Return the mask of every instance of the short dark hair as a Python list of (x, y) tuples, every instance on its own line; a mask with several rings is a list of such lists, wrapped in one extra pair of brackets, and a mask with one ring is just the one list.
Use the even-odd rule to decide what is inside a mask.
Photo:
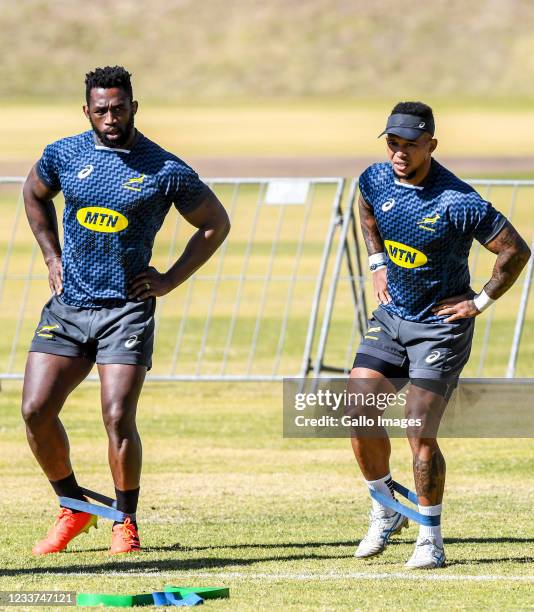
[(115, 66), (113, 67), (107, 66), (103, 68), (97, 68), (93, 71), (87, 73), (85, 77), (86, 93), (86, 100), (89, 105), (90, 92), (94, 88), (113, 88), (115, 87), (123, 89), (133, 101), (133, 93), (130, 79), (132, 75), (122, 66)]
[(409, 102), (400, 102), (395, 105), (390, 114), (404, 114), (413, 115), (420, 117), (428, 122), (434, 122), (433, 112), (431, 107), (421, 102), (407, 101)]

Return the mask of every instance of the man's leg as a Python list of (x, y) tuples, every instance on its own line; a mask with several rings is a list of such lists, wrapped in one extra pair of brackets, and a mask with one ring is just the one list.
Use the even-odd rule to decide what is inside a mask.
[[(108, 459), (114, 482), (117, 500), (117, 509), (129, 515), (135, 515), (139, 494), (140, 479), (142, 460), (142, 445), (136, 425), (136, 414), (137, 404), (147, 371), (146, 366), (118, 364), (99, 364), (98, 368), (101, 384), (102, 415), (108, 436)], [(111, 552), (116, 553), (129, 552), (140, 549), (135, 516), (134, 520), (126, 519), (125, 523), (116, 523), (113, 528), (114, 537)]]
[[(29, 352), (27, 361), (24, 382), (22, 404), (22, 415), (25, 421), (27, 438), (32, 451), (58, 496), (83, 498), (72, 469), (70, 459), (68, 437), (59, 418), (59, 414), (67, 397), (89, 373), (93, 364), (89, 360), (79, 357), (68, 357), (36, 352)], [(33, 550), (34, 554), (46, 554), (64, 549), (70, 540), (96, 523), (95, 518), (89, 514), (61, 509), (58, 519), (46, 538), (37, 544)]]
[[(351, 438), (351, 442), (354, 454), (370, 491), (376, 491), (394, 499), (389, 463), (391, 448), (390, 440), (384, 427), (377, 425), (373, 427), (366, 427), (361, 430), (355, 429)], [(408, 524), (407, 519), (394, 511), (384, 507), (372, 497), (371, 523), (367, 534), (360, 543), (354, 555), (359, 558), (365, 558), (379, 554), (383, 551), (391, 535), (398, 533)], [(348, 391), (354, 398), (361, 394), (366, 397), (380, 393), (397, 393), (397, 388), (382, 371), (356, 366), (351, 372)], [(375, 407), (354, 405), (349, 402), (348, 411), (351, 416), (367, 416), (376, 423), (378, 414), (382, 414)], [(375, 359), (371, 365), (388, 370), (392, 364), (380, 363)], [(363, 356), (360, 361), (370, 360), (368, 356)]]
[[(376, 430), (376, 436), (351, 437), (352, 448), (362, 474), (367, 481), (372, 481), (383, 478), (390, 473), (389, 461), (391, 453), (391, 444), (385, 428), (379, 426)], [(395, 393), (396, 389), (381, 372), (362, 367), (354, 367), (351, 372), (349, 382), (349, 393), (358, 393), (363, 387), (365, 392), (376, 392)], [(362, 378), (366, 381), (362, 386)]]
[(441, 387), (432, 390), (412, 384), (406, 407), (406, 418), (420, 419), (422, 426), (407, 430), (409, 443), (412, 451), (414, 480), (418, 499), (419, 512), (425, 516), (434, 517), (435, 525), (421, 525), (415, 551), (407, 566), (415, 568), (433, 568), (442, 566), (445, 560), (440, 520), (446, 471), (445, 460), (436, 439), (440, 420), (447, 405), (448, 385), (440, 380), (429, 384)]
[(58, 481), (72, 474), (69, 452), (69, 442), (64, 428), (59, 418), (59, 414), (67, 397), (85, 378), (89, 373), (93, 364), (88, 359), (77, 357), (70, 357), (34, 352), (30, 352), (28, 356), (24, 380), (22, 403), (22, 413), (25, 423), (28, 442), (33, 453), (49, 480)]

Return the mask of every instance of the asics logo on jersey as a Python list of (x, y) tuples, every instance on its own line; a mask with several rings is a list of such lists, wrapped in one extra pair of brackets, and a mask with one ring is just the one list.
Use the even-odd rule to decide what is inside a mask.
[(124, 188), (135, 191), (140, 192), (142, 188), (142, 184), (147, 175), (142, 174), (140, 177), (136, 177), (128, 179), (122, 186)]
[(79, 223), (84, 227), (92, 231), (110, 233), (116, 233), (125, 229), (128, 225), (128, 220), (125, 216), (118, 212), (104, 207), (98, 207), (85, 207), (78, 210), (76, 216)]
[(440, 351), (434, 350), (425, 358), (425, 362), (429, 364), (430, 364), (436, 361), (441, 355)]
[(441, 218), (439, 214), (436, 213), (433, 217), (426, 217), (421, 220), (422, 221), (417, 222), (418, 227), (425, 230), (433, 232), (437, 231), (433, 228), (429, 227), (426, 226), (428, 225), (432, 225), (436, 224), (439, 219)]
[(420, 122), (418, 126), (420, 128), (424, 128), (425, 126), (425, 122)]
[(123, 343), (126, 348), (132, 348), (137, 344), (139, 343), (137, 335), (131, 335), (129, 339)]
[(94, 166), (90, 164), (88, 164), (83, 168), (79, 171), (77, 175), (78, 179), (84, 179), (90, 175), (93, 171), (94, 170)]
[(395, 199), (393, 198), (391, 198), (382, 204), (381, 210), (385, 212), (389, 211), (394, 205), (395, 203)]
[(416, 268), (422, 266), (427, 263), (427, 256), (419, 250), (399, 242), (385, 240), (385, 244), (389, 258), (398, 266), (406, 268)]

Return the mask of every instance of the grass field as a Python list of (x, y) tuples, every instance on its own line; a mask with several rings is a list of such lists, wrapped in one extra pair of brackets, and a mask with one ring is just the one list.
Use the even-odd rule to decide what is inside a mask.
[[(396, 98), (386, 98), (381, 102), (368, 103), (345, 101), (312, 101), (245, 103), (160, 105), (141, 100), (136, 122), (140, 130), (158, 143), (186, 159), (191, 156), (278, 156), (369, 155), (381, 159), (384, 155), (384, 144), (377, 137)], [(531, 106), (465, 104), (455, 101), (435, 105), (437, 136), (439, 141), (438, 156), (532, 156), (530, 135), (534, 130), (534, 112)], [(82, 111), (83, 98), (81, 90), (79, 102), (52, 104), (0, 104), (0, 117), (3, 127), (0, 161), (33, 160), (38, 158), (46, 144), (64, 136), (83, 131), (89, 127)], [(521, 125), (521, 130), (510, 130), (510, 125)]]
[[(19, 413), (20, 382), (3, 382), (0, 397), (1, 552), (0, 589), (70, 589), (80, 591), (139, 592), (159, 589), (165, 584), (230, 585), (232, 600), (207, 603), (216, 609), (523, 609), (534, 607), (532, 561), (534, 535), (531, 522), (533, 446), (530, 440), (443, 440), (449, 470), (443, 524), (449, 566), (440, 572), (406, 572), (403, 565), (411, 553), (416, 531), (414, 525), (375, 561), (356, 561), (351, 555), (366, 529), (369, 501), (345, 440), (286, 440), (282, 438), (282, 390), (279, 384), (152, 383), (146, 385), (139, 411), (139, 425), (144, 443), (144, 472), (140, 510), (143, 554), (123, 559), (108, 558), (109, 526), (75, 540), (67, 553), (42, 559), (31, 558), (30, 547), (48, 528), (55, 512), (54, 498), (27, 447)], [(244, 187), (234, 201), (232, 188), (218, 187), (221, 199), (233, 213), (233, 228), (222, 260), (217, 256), (191, 281), (160, 303), (154, 374), (219, 373), (223, 356), (228, 355), (228, 374), (296, 373), (300, 366), (314, 288), (332, 207), (333, 187), (318, 188), (310, 220), (306, 221), (306, 207), (262, 206), (257, 187)], [(245, 108), (153, 107), (140, 117), (140, 129), (183, 155), (277, 155), (382, 154), (382, 145), (374, 139), (383, 122), (383, 109), (305, 103)], [(8, 265), (1, 270), (0, 323), (0, 370), (21, 373), (27, 347), (48, 292), (44, 266), (25, 222), (21, 216)], [(452, 110), (444, 117), (443, 150), (454, 155), (529, 155), (528, 127), (534, 120), (530, 109)], [(107, 466), (105, 435), (100, 421), (98, 387), (89, 382), (73, 394), (63, 416), (71, 438), (74, 466), (83, 485), (111, 494), (113, 488)], [(6, 128), (0, 151), (0, 161), (36, 158), (47, 141), (86, 128), (75, 107), (1, 106), (0, 117)], [(464, 375), (502, 376), (505, 371), (521, 290), (519, 283), (478, 321), (473, 354)], [(326, 363), (345, 366), (351, 362), (357, 338), (349, 338), (353, 317), (351, 296), (343, 267), (326, 354)], [(531, 189), (498, 188), (488, 196), (500, 210), (510, 216), (529, 243), (534, 236)], [(175, 258), (190, 233), (171, 212), (156, 242), (153, 263), (162, 270)], [(0, 188), (0, 260), (3, 266), (13, 234), (20, 187)], [(516, 374), (529, 377), (534, 365), (534, 305), (529, 305)], [(409, 451), (404, 440), (394, 440), (394, 478), (411, 484)], [(475, 248), (471, 261), (476, 289), (489, 277), (493, 257)], [(242, 276), (246, 277), (238, 309), (236, 305)], [(509, 124), (523, 125), (521, 133), (510, 133)], [(489, 352), (481, 370), (481, 357), (485, 341)], [(278, 366), (272, 356), (281, 343), (282, 349)], [(290, 319), (282, 333), (282, 321), (286, 308)], [(228, 340), (234, 314), (237, 322), (229, 345)], [(331, 279), (332, 260), (328, 268), (326, 290)], [(225, 279), (219, 286), (214, 279), (219, 272)], [(253, 249), (247, 246), (255, 226)]]
[[(155, 591), (165, 584), (230, 586), (231, 600), (207, 602), (208, 609), (321, 609), (410, 610), (433, 609), (525, 609), (534, 606), (532, 568), (534, 535), (531, 522), (533, 446), (527, 440), (444, 440), (442, 445), (449, 464), (443, 521), (448, 567), (437, 572), (407, 571), (404, 567), (417, 532), (413, 525), (376, 560), (356, 561), (351, 555), (366, 529), (369, 498), (359, 478), (346, 440), (283, 440), (281, 430), (281, 387), (277, 384), (214, 384), (150, 385), (145, 388), (139, 408), (139, 426), (144, 446), (144, 471), (139, 512), (143, 554), (111, 559), (106, 553), (110, 540), (110, 524), (102, 519), (98, 531), (78, 537), (64, 554), (34, 559), (29, 552), (33, 544), (47, 530), (56, 511), (53, 493), (28, 450), (19, 413), (20, 388), (18, 383), (6, 383), (0, 395), (1, 494), (1, 590), (49, 589), (121, 593)], [(82, 484), (109, 494), (113, 491), (106, 459), (106, 437), (101, 424), (97, 386), (88, 382), (74, 393), (64, 411), (64, 421), (70, 434), (73, 462)], [(410, 459), (405, 440), (394, 440), (393, 475), (402, 483), (411, 483)]]

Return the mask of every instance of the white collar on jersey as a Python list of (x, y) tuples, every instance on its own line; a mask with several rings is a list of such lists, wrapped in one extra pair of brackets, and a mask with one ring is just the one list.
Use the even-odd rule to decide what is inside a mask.
[(395, 179), (394, 181), (396, 185), (407, 188), (412, 189), (419, 190), (423, 190), (424, 188), (424, 186), (408, 184), (409, 183), (403, 183)]
[(96, 136), (93, 131), (93, 139), (96, 150), (108, 151), (121, 153), (125, 153), (130, 154), (132, 150), (138, 142), (140, 137), (140, 134), (137, 129), (133, 128), (135, 129), (135, 134), (134, 139), (132, 143), (131, 149), (126, 149), (111, 147), (107, 147), (103, 145), (98, 144), (98, 141), (96, 140)]
[(124, 153), (131, 153), (131, 150), (124, 149), (118, 148), (107, 147), (102, 145), (96, 145), (95, 143), (95, 149), (98, 150), (102, 150), (115, 152)]

